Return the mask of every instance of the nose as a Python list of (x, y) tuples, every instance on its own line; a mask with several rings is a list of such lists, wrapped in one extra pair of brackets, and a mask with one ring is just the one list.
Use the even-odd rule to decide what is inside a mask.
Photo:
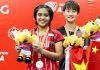
[(42, 14), (41, 19), (44, 19), (46, 17), (43, 15)]
[(69, 12), (69, 15), (73, 15), (73, 12)]

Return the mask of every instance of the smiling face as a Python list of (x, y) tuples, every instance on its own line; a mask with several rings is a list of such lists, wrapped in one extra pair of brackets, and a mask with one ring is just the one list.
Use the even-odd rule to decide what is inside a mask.
[(65, 17), (67, 22), (72, 23), (74, 23), (77, 17), (77, 15), (78, 15), (80, 11), (80, 7), (78, 3), (73, 0), (68, 0), (65, 4), (63, 8), (63, 13)]
[(66, 21), (67, 21), (71, 23), (75, 22), (76, 18), (77, 18), (78, 12), (77, 11), (72, 9), (67, 9), (67, 7), (63, 13), (66, 19)]
[(36, 19), (38, 26), (43, 27), (49, 26), (50, 18), (50, 17), (49, 13), (46, 8), (42, 8), (38, 10), (36, 17)]

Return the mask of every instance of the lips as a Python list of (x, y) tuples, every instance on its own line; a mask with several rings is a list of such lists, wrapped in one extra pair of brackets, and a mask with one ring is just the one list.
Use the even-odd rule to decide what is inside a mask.
[(45, 23), (45, 21), (40, 21), (41, 23)]
[(47, 20), (40, 20), (38, 21), (44, 24), (46, 21)]
[(71, 19), (75, 17), (67, 17)]

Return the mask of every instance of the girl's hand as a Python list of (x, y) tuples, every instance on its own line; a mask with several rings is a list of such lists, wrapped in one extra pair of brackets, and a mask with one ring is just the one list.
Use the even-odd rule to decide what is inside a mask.
[(32, 49), (33, 47), (33, 51), (43, 54), (42, 53), (43, 48), (42, 48), (40, 43), (35, 43), (37, 44), (33, 44)]

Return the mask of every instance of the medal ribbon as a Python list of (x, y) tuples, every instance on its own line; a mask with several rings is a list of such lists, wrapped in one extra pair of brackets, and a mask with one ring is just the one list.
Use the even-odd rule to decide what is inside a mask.
[[(45, 40), (49, 31), (49, 27), (48, 27), (42, 39), (42, 41), (40, 41), (41, 48), (42, 47), (43, 47)], [(42, 54), (38, 53), (38, 58), (41, 59), (41, 55)], [(37, 29), (37, 34), (39, 38), (39, 31)]]

